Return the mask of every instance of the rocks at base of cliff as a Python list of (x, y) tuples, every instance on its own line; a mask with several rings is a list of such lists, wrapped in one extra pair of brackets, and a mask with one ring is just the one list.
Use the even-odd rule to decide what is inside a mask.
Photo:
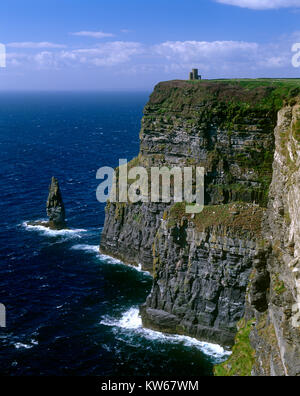
[(179, 317), (162, 310), (147, 308), (147, 302), (140, 307), (140, 314), (142, 318), (143, 327), (170, 334), (187, 335), (198, 339), (204, 341), (220, 344), (226, 347), (231, 347), (233, 344), (233, 337), (232, 332), (228, 331), (225, 329), (220, 329), (202, 325), (196, 325), (192, 323), (187, 319), (186, 321), (182, 322)]
[(49, 193), (46, 206), (46, 210), (49, 221), (47, 222), (35, 221), (37, 222), (29, 222), (28, 225), (33, 226), (41, 226), (49, 228), (52, 230), (62, 230), (68, 228), (65, 219), (65, 210), (60, 189), (58, 181), (55, 177), (52, 177), (51, 182), (49, 189)]
[(140, 312), (142, 319), (144, 327), (149, 328), (153, 328), (151, 329), (171, 333), (175, 333), (180, 334), (179, 324), (180, 322), (179, 318), (165, 311), (149, 308), (148, 309), (146, 304), (143, 304), (140, 308)]

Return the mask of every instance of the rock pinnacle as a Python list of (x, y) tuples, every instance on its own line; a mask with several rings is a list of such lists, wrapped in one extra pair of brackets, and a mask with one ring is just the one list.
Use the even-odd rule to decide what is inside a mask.
[(49, 221), (48, 226), (52, 229), (58, 230), (66, 228), (65, 215), (65, 210), (59, 186), (58, 180), (54, 177), (52, 177), (51, 184), (49, 188), (49, 193), (46, 207), (47, 213), (48, 218), (49, 216)]

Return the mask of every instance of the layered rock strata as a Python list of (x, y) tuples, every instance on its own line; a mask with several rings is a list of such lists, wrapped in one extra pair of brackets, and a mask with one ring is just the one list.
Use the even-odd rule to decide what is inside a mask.
[[(174, 81), (158, 84), (145, 108), (140, 137), (140, 154), (129, 166), (201, 166), (205, 168), (205, 211), (199, 215), (186, 215), (183, 204), (145, 203), (132, 204), (108, 203), (100, 250), (133, 265), (142, 264), (143, 268), (151, 271), (154, 279), (152, 291), (141, 310), (144, 326), (168, 332), (189, 335), (228, 346), (233, 344), (238, 320), (244, 317), (240, 324), (239, 349), (245, 340), (245, 334), (250, 334), (249, 343), (242, 353), (249, 353), (246, 370), (240, 370), (243, 376), (250, 366), (253, 375), (299, 375), (299, 302), (299, 270), (300, 232), (298, 200), (300, 196), (299, 165), (299, 129), (298, 83), (286, 80), (249, 81), (248, 80), (194, 82)], [(240, 375), (233, 370), (234, 364), (228, 364), (231, 375)]]

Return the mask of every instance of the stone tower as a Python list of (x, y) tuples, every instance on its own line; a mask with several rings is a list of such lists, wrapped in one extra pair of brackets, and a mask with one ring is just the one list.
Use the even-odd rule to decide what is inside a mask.
[(198, 75), (198, 69), (192, 69), (193, 77), (194, 80), (198, 80), (199, 76)]
[(198, 69), (192, 69), (192, 73), (191, 71), (189, 75), (189, 80), (193, 81), (194, 80), (201, 80), (201, 76), (199, 76), (198, 71)]

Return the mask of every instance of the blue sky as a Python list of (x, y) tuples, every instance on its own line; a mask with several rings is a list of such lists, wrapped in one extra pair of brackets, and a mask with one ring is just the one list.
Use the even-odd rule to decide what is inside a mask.
[(300, 68), (294, 68), (291, 63), (293, 43), (300, 42), (300, 0), (114, 0), (10, 0), (0, 4), (1, 21), (0, 30), (0, 42), (6, 45), (7, 61), (6, 68), (0, 68), (0, 89), (5, 90), (151, 90), (156, 83), (163, 80), (186, 78), (191, 67), (198, 67), (204, 78), (258, 77), (300, 77)]

